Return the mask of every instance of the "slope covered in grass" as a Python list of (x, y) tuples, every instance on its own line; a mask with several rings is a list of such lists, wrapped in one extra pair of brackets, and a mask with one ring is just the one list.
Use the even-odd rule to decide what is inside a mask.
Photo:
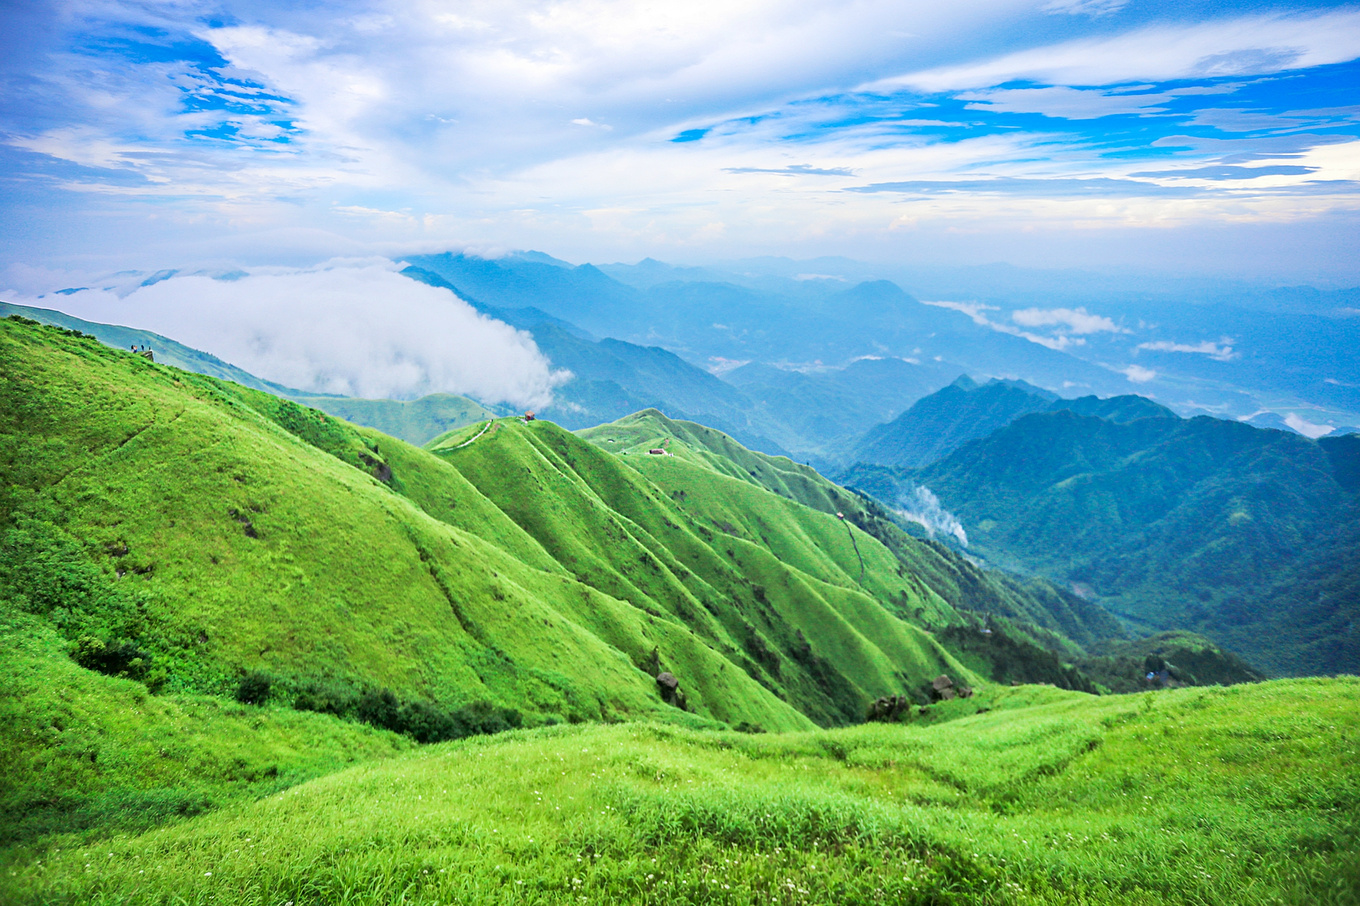
[[(466, 480), (430, 455), (389, 438), (377, 440), (315, 410), (159, 365), (32, 324), (0, 321), (0, 461), (8, 478), (0, 510), (4, 598), (8, 605), (43, 618), (74, 645), (84, 637), (142, 653), (136, 673), (170, 691), (227, 692), (248, 669), (270, 672), (288, 697), (315, 683), (391, 688), (403, 696), (451, 707), (482, 700), (517, 709), (531, 719), (575, 719), (676, 710), (660, 702), (653, 679), (632, 658), (663, 643), (685, 655), (690, 701), (697, 712), (776, 727), (808, 726), (806, 719), (675, 622), (653, 632), (646, 613), (575, 580)], [(426, 510), (400, 490), (434, 484), (440, 497)], [(394, 472), (382, 450), (390, 448), (409, 476)]]
[[(846, 523), (822, 549), (842, 552), (841, 571), (858, 578), (864, 557), (864, 575), (874, 582), (890, 572), (947, 603), (952, 610), (922, 607), (904, 613), (928, 626), (958, 624), (958, 610), (994, 614), (1021, 621), (1036, 640), (1069, 653), (1103, 639), (1123, 637), (1124, 631), (1116, 619), (1104, 609), (1039, 579), (1021, 581), (1000, 573), (983, 570), (948, 547), (908, 536), (875, 501), (831, 482), (806, 465), (747, 449), (725, 434), (706, 426), (668, 418), (656, 410), (648, 410), (579, 433), (602, 449), (635, 457), (629, 460), (685, 507), (701, 512), (715, 529), (735, 524), (718, 510), (729, 493), (690, 492), (699, 475), (671, 463), (688, 465), (749, 484), (826, 514), (844, 514)], [(861, 548), (847, 539), (864, 537), (850, 527), (866, 533), (893, 554), (894, 563), (871, 541)], [(648, 449), (664, 449), (669, 457), (649, 456)], [(896, 600), (897, 589), (882, 589), (890, 600)], [(747, 538), (761, 533), (748, 531)]]
[(146, 330), (86, 321), (55, 310), (37, 308), (0, 301), (0, 319), (15, 315), (65, 329), (87, 334), (116, 349), (127, 350), (134, 346), (141, 346), (151, 349), (157, 361), (188, 371), (234, 382), (249, 387), (286, 396), (300, 392), (260, 378), (212, 355), (184, 345), (174, 340)]
[(68, 657), (64, 638), (40, 619), (0, 605), (0, 648), (3, 652), (4, 682), (0, 684), (0, 847), (57, 832), (100, 836), (200, 813), (234, 801), (253, 799), (354, 763), (386, 757), (414, 745), (406, 737), (318, 714), (288, 709), (262, 709), (206, 695), (151, 695), (141, 681), (104, 675), (80, 667)]
[[(530, 721), (685, 713), (662, 701), (653, 678), (663, 669), (679, 677), (688, 711), (705, 718), (783, 730), (857, 721), (871, 698), (917, 689), (940, 671), (971, 678), (929, 635), (899, 616), (946, 620), (952, 607), (911, 576), (871, 537), (744, 481), (712, 486), (713, 510), (692, 515), (638, 469), (553, 425), (505, 419), (470, 428), (428, 452), (272, 396), (178, 371), (74, 337), (13, 320), (3, 322), (3, 455), (11, 483), (3, 502), (3, 584), (7, 606), (41, 617), (73, 647), (99, 645), (104, 666), (168, 691), (228, 693), (247, 671), (266, 671), (283, 701), (324, 689), (388, 688), (405, 699), (450, 709), (482, 701), (520, 711)], [(718, 512), (742, 532), (714, 531)], [(860, 556), (874, 569), (860, 575)]]
[[(884, 604), (908, 614), (918, 611), (943, 616), (951, 609), (936, 595), (896, 574), (893, 556), (863, 532), (858, 542), (868, 558), (884, 570), (859, 577), (856, 554), (845, 527), (834, 517), (794, 504), (747, 482), (725, 478), (695, 494), (711, 501), (723, 517), (714, 519), (713, 510), (696, 511), (678, 489), (660, 486), (649, 459), (682, 466), (671, 457), (626, 456), (607, 453), (552, 424), (509, 419), (455, 433), (430, 449), (459, 471), (579, 580), (643, 610), (660, 624), (682, 623), (749, 675), (819, 722), (840, 723), (859, 719), (867, 699), (918, 686), (939, 672), (962, 669), (925, 633), (893, 615)], [(662, 645), (661, 666), (669, 668), (671, 654)], [(708, 470), (699, 470), (704, 480), (718, 477)]]
[(877, 725), (776, 737), (704, 732), (651, 725), (551, 728), (446, 744), (329, 776), (259, 802), (101, 845), (11, 851), (0, 864), (0, 890), (16, 901), (111, 903), (327, 904), (488, 902), (1046, 904), (1354, 904), (1360, 887), (1360, 780), (1352, 768), (1360, 740), (1360, 687), (1354, 679), (1298, 681), (1105, 698), (1026, 687), (998, 692), (991, 711), (937, 725)]

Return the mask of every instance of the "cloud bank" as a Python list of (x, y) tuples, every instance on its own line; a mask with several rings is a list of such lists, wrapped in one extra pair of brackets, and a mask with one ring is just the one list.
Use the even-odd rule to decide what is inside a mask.
[(413, 398), (437, 391), (464, 394), (485, 402), (540, 407), (551, 401), (552, 388), (569, 377), (567, 372), (554, 371), (528, 334), (483, 315), (450, 292), (402, 277), (391, 262), (336, 262), (309, 269), (257, 269), (228, 280), (196, 275), (169, 277), (122, 294), (101, 288), (44, 298), (40, 304), (84, 319), (151, 330), (216, 356), (265, 379), (301, 390), (375, 398)]

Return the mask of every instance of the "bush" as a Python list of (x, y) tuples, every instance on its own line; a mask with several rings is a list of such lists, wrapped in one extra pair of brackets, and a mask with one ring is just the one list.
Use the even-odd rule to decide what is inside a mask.
[(269, 698), (273, 680), (268, 674), (258, 671), (251, 671), (243, 676), (235, 692), (235, 699), (239, 702), (246, 704), (257, 705), (264, 704)]
[(358, 698), (353, 688), (339, 681), (315, 681), (304, 686), (295, 698), (293, 707), (297, 710), (325, 713), (338, 717), (349, 717), (356, 708)]
[(406, 735), (423, 744), (452, 740), (474, 735), (496, 733), (521, 727), (523, 718), (517, 710), (500, 707), (485, 701), (475, 702), (451, 711), (435, 703), (419, 700), (403, 700), (386, 687), (368, 687), (359, 692), (338, 681), (315, 681), (303, 687), (294, 701), (294, 709), (328, 713), (338, 717), (355, 719), (373, 726)]
[(359, 697), (356, 710), (358, 719), (373, 726), (398, 732), (402, 731), (399, 716), (399, 703), (394, 693), (389, 689), (384, 688), (380, 689), (368, 688)]
[(108, 675), (140, 679), (145, 676), (150, 666), (150, 655), (128, 640), (104, 640), (87, 635), (78, 639), (71, 647), (71, 658), (82, 667)]

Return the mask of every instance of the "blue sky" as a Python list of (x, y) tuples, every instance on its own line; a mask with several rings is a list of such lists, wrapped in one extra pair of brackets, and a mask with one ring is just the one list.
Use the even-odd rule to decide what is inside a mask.
[(1134, 0), (986, 0), (949, 6), (935, 2), (538, 2), (202, 3), (193, 0), (8, 2), (0, 13), (0, 201), (7, 234), (0, 265), (10, 285), (30, 289), (69, 270), (161, 267), (212, 261), (262, 265), (450, 248), (539, 248), (569, 259), (706, 261), (756, 254), (843, 254), (867, 260), (1206, 273), (1337, 284), (1360, 283), (1360, 7), (1346, 4), (1153, 2)]

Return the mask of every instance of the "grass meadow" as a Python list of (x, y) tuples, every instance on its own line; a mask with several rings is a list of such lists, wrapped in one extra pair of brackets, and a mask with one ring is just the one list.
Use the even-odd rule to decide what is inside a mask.
[(873, 725), (803, 733), (751, 735), (646, 724), (557, 726), (437, 745), (351, 768), (260, 798), (133, 836), (51, 838), (6, 852), (0, 865), (0, 900), (19, 903), (166, 904), (573, 903), (876, 903), (1345, 904), (1357, 902), (1360, 869), (1360, 680), (1301, 680), (1101, 698), (1040, 687), (999, 690), (990, 711), (931, 725)]

